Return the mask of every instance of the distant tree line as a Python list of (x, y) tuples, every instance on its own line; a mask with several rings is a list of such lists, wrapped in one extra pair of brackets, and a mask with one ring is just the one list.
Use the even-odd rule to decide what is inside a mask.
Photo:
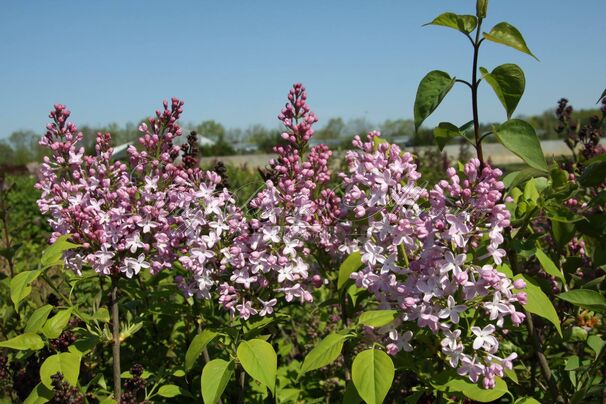
[[(353, 135), (362, 135), (371, 130), (380, 130), (385, 138), (410, 147), (434, 144), (433, 139), (433, 129), (422, 127), (415, 133), (414, 122), (410, 119), (387, 120), (377, 125), (364, 118), (353, 119), (346, 122), (340, 117), (330, 119), (315, 132), (314, 140), (328, 143), (332, 149), (349, 149)], [(244, 129), (238, 128), (225, 128), (222, 124), (212, 120), (207, 120), (197, 124), (189, 123), (184, 125), (184, 135), (193, 130), (199, 135), (214, 141), (213, 145), (201, 147), (201, 155), (206, 156), (218, 156), (256, 152), (263, 153), (270, 153), (275, 145), (281, 142), (281, 128), (270, 128), (257, 124)], [(21, 165), (42, 159), (43, 153), (37, 144), (42, 134), (29, 130), (20, 130), (12, 133), (4, 139), (0, 138), (0, 165)], [(115, 123), (100, 127), (84, 125), (79, 128), (84, 134), (83, 146), (90, 152), (94, 147), (97, 132), (111, 132), (115, 146), (136, 141), (139, 135), (136, 124), (130, 122), (122, 126)], [(533, 125), (542, 139), (557, 139), (558, 135), (555, 129), (558, 124), (553, 108), (540, 115), (523, 117)], [(573, 111), (573, 120), (585, 120), (590, 116), (600, 114), (598, 109)], [(481, 128), (483, 132), (490, 130), (492, 124), (484, 124)]]

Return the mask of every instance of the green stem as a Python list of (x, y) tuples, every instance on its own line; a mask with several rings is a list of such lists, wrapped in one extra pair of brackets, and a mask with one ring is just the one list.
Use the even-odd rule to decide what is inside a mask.
[(42, 272), (40, 276), (51, 288), (68, 306), (72, 306), (70, 299), (68, 298), (62, 293), (59, 290), (50, 279), (46, 274), (46, 273)]
[(478, 62), (478, 58), (481, 41), (480, 37), (482, 18), (479, 18), (475, 39), (473, 42), (474, 53), (473, 60), (471, 89), (472, 97), (472, 106), (474, 130), (477, 156), (480, 162), (480, 170), (482, 170), (484, 166), (484, 159), (481, 141), (480, 126), (478, 111), (478, 90), (479, 82), (477, 78)]
[(112, 277), (111, 300), (112, 324), (113, 347), (112, 345), (113, 369), (114, 395), (114, 400), (120, 401), (121, 393), (121, 377), (120, 354), (120, 335), (119, 312), (119, 285), (118, 287), (119, 278), (117, 274)]

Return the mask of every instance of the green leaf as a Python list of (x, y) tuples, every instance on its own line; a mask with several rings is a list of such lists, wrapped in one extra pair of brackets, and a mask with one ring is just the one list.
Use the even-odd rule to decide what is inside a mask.
[(272, 346), (266, 341), (259, 339), (253, 339), (248, 341), (242, 341), (237, 348), (237, 356), (244, 370), (254, 379), (269, 388), (273, 395), (275, 395), (275, 385), (277, 369), (277, 355)]
[(528, 303), (522, 306), (529, 312), (537, 315), (551, 322), (556, 328), (561, 337), (562, 333), (559, 317), (550, 299), (541, 289), (536, 282), (532, 278), (518, 273), (513, 280), (522, 279), (526, 282), (526, 288), (522, 290), (528, 294)]
[(455, 77), (451, 78), (446, 72), (435, 70), (428, 73), (421, 81), (417, 91), (414, 107), (414, 114), (415, 130), (417, 130), (429, 115), (436, 109), (443, 99), (453, 86), (455, 82)]
[(62, 256), (64, 251), (76, 248), (81, 246), (67, 241), (71, 236), (70, 234), (65, 234), (56, 239), (54, 243), (44, 251), (41, 259), (41, 263), (43, 268), (47, 268), (51, 266), (58, 265), (62, 264)]
[(522, 397), (515, 401), (515, 404), (542, 404), (534, 398), (532, 397)]
[(362, 325), (370, 326), (375, 328), (382, 327), (390, 323), (397, 318), (398, 312), (395, 310), (370, 310), (362, 313), (358, 321)]
[(357, 251), (350, 254), (343, 262), (340, 266), (339, 270), (338, 279), (338, 289), (341, 290), (349, 279), (351, 274), (362, 266), (361, 253)]
[(472, 15), (458, 15), (454, 13), (450, 12), (445, 12), (437, 17), (432, 21), (423, 25), (424, 26), (431, 25), (435, 25), (447, 27), (452, 28), (461, 32), (467, 34), (473, 31), (477, 25), (477, 18)]
[(453, 391), (460, 392), (468, 398), (480, 402), (491, 402), (496, 400), (509, 392), (506, 383), (501, 378), (497, 377), (495, 379), (496, 383), (494, 389), (484, 389), (475, 384), (463, 379), (451, 379), (445, 386), (448, 390)]
[(603, 312), (606, 311), (606, 298), (600, 293), (593, 290), (587, 289), (577, 289), (562, 293), (557, 296), (559, 298), (575, 305), (587, 308), (591, 310), (599, 311)]
[(514, 64), (504, 64), (497, 67), (490, 73), (483, 67), (480, 68), (483, 78), (492, 88), (505, 109), (507, 114), (507, 118), (510, 119), (518, 104), (524, 92), (525, 86), (525, 77), (521, 68)]
[(40, 336), (34, 333), (25, 333), (4, 341), (0, 341), (0, 347), (13, 349), (18, 350), (38, 350), (43, 348), (44, 344)]
[(485, 18), (487, 14), (487, 12), (488, 0), (477, 0), (476, 5), (476, 16), (479, 18)]
[(170, 385), (164, 385), (162, 386), (158, 389), (157, 394), (163, 397), (170, 398), (175, 397), (181, 395), (186, 395), (188, 394), (183, 394), (184, 390), (180, 387), (176, 385), (168, 384)]
[(21, 301), (26, 298), (30, 294), (32, 289), (31, 284), (41, 273), (41, 270), (36, 270), (32, 271), (25, 271), (18, 274), (10, 280), (10, 292), (11, 300), (14, 305), (16, 310), (18, 310), (18, 306)]
[(595, 353), (595, 359), (597, 360), (599, 356), (601, 351), (604, 347), (606, 345), (606, 341), (602, 340), (600, 336), (596, 335), (590, 335), (587, 340), (587, 344)]
[(47, 304), (41, 307), (34, 311), (28, 320), (25, 329), (25, 333), (37, 333), (41, 330), (49, 315), (53, 308), (53, 306)]
[(77, 386), (80, 368), (81, 355), (77, 353), (67, 352), (51, 355), (44, 361), (40, 368), (40, 377), (41, 381), (47, 388), (52, 389), (51, 380), (51, 376), (59, 372), (63, 374), (63, 379), (73, 386)]
[(548, 168), (541, 146), (540, 142), (532, 126), (523, 120), (513, 119), (507, 121), (495, 129), (495, 135), (500, 143), (527, 163), (531, 167), (547, 172)]
[(395, 373), (394, 365), (391, 359), (385, 352), (374, 349), (369, 349), (358, 354), (355, 358), (352, 365), (352, 380), (360, 397), (368, 404), (382, 403), (386, 396), (392, 384)]
[(602, 93), (600, 97), (596, 103), (597, 105), (605, 96), (606, 98), (606, 88)]
[(70, 309), (62, 310), (46, 321), (46, 322), (42, 328), (42, 333), (49, 339), (54, 339), (59, 337), (67, 325), (70, 319), (72, 312), (71, 308)]
[(561, 280), (563, 284), (566, 284), (566, 280), (561, 272), (556, 265), (541, 249), (537, 248), (536, 252), (536, 256), (545, 272)]
[(30, 393), (27, 398), (23, 402), (23, 404), (42, 404), (47, 402), (54, 397), (54, 392), (46, 387), (40, 382)]
[(192, 368), (195, 362), (206, 347), (218, 334), (215, 332), (208, 330), (203, 330), (201, 333), (196, 335), (193, 339), (189, 346), (185, 355), (185, 370), (188, 371)]
[(606, 177), (606, 161), (597, 161), (590, 164), (585, 168), (583, 172), (579, 178), (579, 182), (582, 186), (587, 187), (595, 187), (601, 185), (605, 181)]
[(219, 400), (225, 389), (230, 379), (234, 372), (234, 364), (232, 360), (228, 362), (222, 359), (215, 359), (208, 362), (204, 367), (202, 371), (201, 382), (201, 390), (204, 403), (209, 404), (214, 404)]
[(110, 316), (108, 311), (106, 307), (101, 307), (93, 314), (92, 319), (95, 320), (106, 323), (110, 323)]
[(344, 342), (351, 336), (332, 333), (326, 337), (320, 342), (307, 354), (301, 367), (301, 373), (302, 373), (321, 368), (333, 362), (341, 354)]
[(448, 142), (451, 138), (452, 139), (462, 135), (458, 127), (451, 123), (447, 122), (440, 122), (438, 127), (434, 128), (433, 135), (441, 152), (445, 146)]
[(538, 60), (538, 58), (529, 50), (521, 33), (513, 26), (506, 22), (501, 22), (494, 26), (489, 33), (483, 33), (484, 38), (491, 41), (508, 46), (527, 54)]

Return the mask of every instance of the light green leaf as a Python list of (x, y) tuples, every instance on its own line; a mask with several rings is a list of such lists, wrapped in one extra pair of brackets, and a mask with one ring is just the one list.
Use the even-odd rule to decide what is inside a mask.
[(359, 324), (373, 327), (377, 328), (382, 327), (390, 323), (397, 318), (398, 312), (395, 310), (371, 310), (365, 312), (361, 314), (359, 320), (358, 319)]
[(30, 294), (32, 289), (31, 284), (41, 274), (42, 270), (36, 270), (32, 271), (25, 271), (18, 274), (10, 280), (10, 292), (11, 300), (14, 305), (16, 310), (18, 310), (18, 306), (21, 301), (26, 298)]
[(468, 398), (480, 402), (491, 402), (496, 400), (508, 392), (507, 384), (500, 378), (496, 376), (495, 381), (495, 387), (492, 389), (484, 389), (475, 384), (463, 379), (451, 379), (445, 386), (448, 390), (462, 393)]
[(600, 353), (606, 344), (605, 340), (602, 340), (600, 336), (596, 335), (592, 335), (587, 338), (587, 344), (595, 353), (595, 359), (597, 360)]
[(575, 305), (587, 308), (593, 310), (602, 312), (606, 311), (606, 298), (600, 293), (593, 290), (587, 289), (576, 289), (566, 292), (562, 293), (557, 296), (559, 298)]
[(34, 333), (25, 333), (4, 341), (0, 341), (0, 347), (13, 349), (18, 350), (38, 350), (43, 348), (44, 344), (40, 336)]
[(110, 323), (110, 316), (108, 311), (106, 307), (101, 307), (93, 314), (92, 319), (95, 320), (106, 323)]
[(541, 404), (541, 403), (532, 397), (522, 397), (515, 401), (515, 404)]
[(62, 264), (62, 256), (64, 251), (76, 248), (81, 246), (67, 241), (71, 236), (70, 234), (65, 234), (56, 239), (54, 243), (44, 251), (41, 260), (41, 264), (43, 268), (47, 268), (51, 266), (58, 265)]
[(34, 311), (28, 320), (25, 329), (25, 333), (35, 333), (39, 332), (42, 328), (48, 317), (53, 308), (53, 306), (47, 304), (41, 307)]
[(168, 384), (170, 385), (164, 385), (159, 388), (157, 394), (163, 397), (170, 398), (175, 397), (181, 395), (188, 395), (186, 391), (185, 392), (187, 394), (184, 394), (184, 391), (182, 388), (176, 385)]
[(441, 152), (449, 140), (457, 137), (462, 135), (459, 128), (453, 124), (448, 122), (440, 122), (438, 126), (434, 128), (433, 135)]
[(561, 272), (556, 265), (541, 249), (537, 248), (536, 252), (536, 256), (540, 263), (544, 271), (553, 276), (561, 280), (563, 284), (566, 284), (566, 280)]
[(369, 349), (358, 354), (355, 358), (352, 365), (352, 380), (360, 397), (368, 404), (382, 403), (386, 396), (392, 384), (395, 373), (395, 369), (392, 360), (385, 352), (374, 349)]
[(528, 294), (528, 302), (523, 307), (529, 312), (537, 315), (551, 322), (556, 328), (561, 337), (562, 333), (559, 317), (550, 299), (541, 289), (536, 282), (532, 278), (519, 274), (514, 277), (514, 280), (523, 279), (526, 284), (526, 288), (522, 290)]
[(538, 138), (533, 127), (525, 121), (516, 119), (512, 119), (495, 128), (495, 135), (500, 143), (523, 160), (530, 166), (545, 172), (549, 170)]
[(529, 49), (521, 33), (513, 26), (506, 22), (501, 22), (494, 26), (489, 33), (484, 33), (483, 35), (485, 39), (508, 46), (527, 54), (538, 60), (538, 59)]
[(350, 254), (343, 262), (340, 266), (339, 270), (338, 279), (338, 289), (341, 290), (349, 279), (351, 274), (362, 266), (361, 256), (360, 252), (357, 251)]
[(195, 362), (206, 347), (218, 334), (210, 330), (204, 330), (199, 334), (194, 337), (187, 350), (185, 357), (185, 370), (188, 371), (192, 368)]
[(208, 362), (204, 367), (202, 371), (201, 382), (201, 390), (204, 403), (209, 404), (214, 404), (219, 400), (225, 389), (230, 379), (234, 372), (234, 365), (233, 361), (228, 362), (222, 359), (215, 359)]
[(514, 64), (504, 64), (497, 67), (490, 73), (483, 67), (480, 68), (483, 78), (492, 88), (505, 109), (507, 114), (507, 118), (510, 119), (518, 104), (525, 90), (525, 77), (521, 68)]
[(429, 23), (424, 24), (424, 26), (431, 25), (435, 25), (447, 27), (452, 28), (461, 32), (467, 34), (471, 32), (476, 28), (477, 24), (477, 18), (472, 15), (458, 15), (454, 13), (450, 12), (445, 12), (437, 17)]
[(40, 382), (30, 393), (27, 398), (23, 402), (23, 404), (42, 404), (47, 402), (54, 397), (54, 392), (46, 387)]
[(244, 370), (254, 379), (269, 388), (273, 395), (275, 395), (275, 385), (277, 369), (277, 355), (272, 346), (267, 342), (260, 339), (253, 339), (246, 341), (242, 341), (237, 348), (237, 356)]
[(455, 82), (455, 77), (451, 78), (448, 73), (441, 71), (435, 70), (428, 73), (421, 81), (417, 91), (414, 107), (414, 114), (415, 130), (417, 130), (429, 115), (436, 109), (443, 99), (453, 86)]
[(332, 333), (326, 337), (319, 343), (307, 354), (301, 367), (301, 373), (303, 373), (323, 367), (333, 362), (341, 354), (344, 342), (351, 336)]
[(41, 381), (47, 388), (52, 389), (51, 380), (51, 376), (59, 372), (63, 374), (63, 379), (73, 386), (77, 386), (80, 368), (81, 355), (77, 353), (67, 352), (51, 355), (44, 361), (40, 368), (40, 375)]
[(72, 313), (72, 309), (66, 309), (60, 311), (52, 317), (48, 319), (42, 328), (42, 333), (49, 339), (54, 339), (59, 337), (67, 325), (70, 319)]

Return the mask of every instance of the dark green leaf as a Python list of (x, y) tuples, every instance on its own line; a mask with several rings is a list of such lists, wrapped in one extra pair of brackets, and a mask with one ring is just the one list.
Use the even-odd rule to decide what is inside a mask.
[(487, 14), (487, 12), (488, 0), (477, 0), (476, 5), (476, 16), (479, 18), (485, 18)]
[(447, 27), (452, 28), (461, 32), (467, 34), (473, 31), (477, 25), (477, 20), (475, 16), (469, 15), (459, 15), (449, 12), (447, 12), (442, 14), (437, 17), (431, 22), (423, 25), (425, 26), (430, 25), (435, 25)]
[(597, 161), (587, 166), (579, 178), (579, 182), (582, 186), (589, 187), (595, 187), (600, 185), (606, 181), (606, 161)]
[(392, 384), (395, 373), (395, 369), (392, 360), (385, 352), (374, 349), (370, 349), (359, 353), (355, 358), (352, 365), (352, 380), (360, 397), (368, 404), (382, 403), (386, 396)]
[(529, 50), (521, 33), (513, 26), (506, 22), (501, 22), (494, 26), (489, 33), (484, 33), (483, 35), (485, 39), (508, 46), (534, 57), (538, 62), (538, 58)]
[(602, 93), (600, 97), (596, 103), (597, 105), (605, 96), (606, 98), (606, 88)]
[(566, 280), (561, 272), (556, 265), (541, 249), (537, 248), (536, 252), (536, 256), (540, 263), (544, 271), (550, 275), (555, 277), (561, 280), (566, 285)]
[(504, 64), (497, 67), (490, 73), (484, 68), (480, 68), (483, 78), (492, 88), (505, 109), (507, 114), (507, 118), (510, 119), (518, 104), (524, 92), (525, 86), (525, 77), (521, 68), (514, 64)]
[(500, 143), (519, 157), (532, 167), (542, 171), (547, 172), (548, 168), (539, 140), (532, 126), (523, 120), (513, 119), (506, 122), (495, 129), (495, 135)]
[(447, 122), (442, 122), (433, 130), (434, 137), (439, 148), (441, 152), (448, 142), (448, 141), (462, 135), (458, 127), (451, 123)]
[(559, 298), (575, 305), (587, 308), (593, 310), (602, 312), (606, 311), (606, 298), (600, 293), (596, 291), (588, 289), (576, 289), (570, 291), (559, 294), (558, 297)]
[(421, 81), (417, 91), (414, 107), (414, 113), (415, 129), (417, 130), (425, 120), (437, 107), (455, 83), (455, 78), (451, 78), (446, 72), (435, 70), (428, 73)]

